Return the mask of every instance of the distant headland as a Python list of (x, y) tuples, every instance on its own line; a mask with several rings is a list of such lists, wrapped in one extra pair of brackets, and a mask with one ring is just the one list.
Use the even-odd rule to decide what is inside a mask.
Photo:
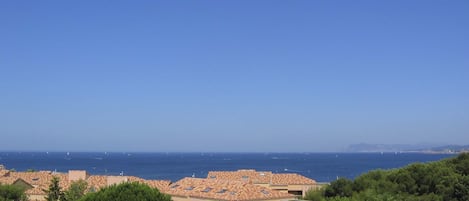
[(440, 146), (424, 145), (420, 145), (398, 144), (373, 144), (362, 143), (358, 144), (351, 144), (343, 151), (348, 152), (371, 152), (369, 153), (378, 152), (388, 152), (411, 153), (419, 153), (440, 154), (452, 154), (465, 153), (469, 152), (469, 145), (444, 145)]

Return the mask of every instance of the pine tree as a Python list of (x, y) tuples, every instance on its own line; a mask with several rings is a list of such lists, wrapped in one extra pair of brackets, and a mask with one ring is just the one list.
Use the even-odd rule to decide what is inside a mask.
[(87, 182), (83, 180), (77, 180), (79, 181), (72, 182), (68, 190), (64, 192), (64, 196), (66, 200), (67, 201), (76, 201), (78, 200), (85, 195), (87, 187)]
[(59, 178), (57, 177), (53, 177), (49, 186), (48, 190), (43, 191), (47, 193), (47, 196), (45, 197), (47, 201), (65, 201), (65, 199), (64, 194), (59, 184)]

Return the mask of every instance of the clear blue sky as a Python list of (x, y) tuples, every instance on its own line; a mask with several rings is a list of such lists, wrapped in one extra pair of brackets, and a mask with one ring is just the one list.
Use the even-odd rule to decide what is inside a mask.
[(376, 1), (99, 1), (0, 1), (0, 150), (91, 151), (251, 151), (261, 152), (282, 151), (296, 152), (339, 151), (351, 143), (419, 144), (469, 144), (469, 0), (446, 1), (410, 0)]

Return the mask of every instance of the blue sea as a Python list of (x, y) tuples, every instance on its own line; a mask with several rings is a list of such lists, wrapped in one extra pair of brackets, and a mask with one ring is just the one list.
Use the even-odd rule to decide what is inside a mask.
[(70, 170), (87, 170), (90, 174), (111, 175), (118, 175), (122, 172), (126, 175), (138, 176), (147, 179), (158, 179), (176, 181), (185, 177), (206, 177), (209, 171), (248, 169), (255, 169), (261, 171), (271, 171), (275, 173), (297, 173), (321, 182), (328, 182), (334, 180), (338, 177), (354, 178), (372, 169), (389, 169), (402, 167), (415, 162), (427, 162), (455, 156), (447, 154), (390, 153), (145, 153), (113, 152), (0, 152), (0, 163), (9, 169), (14, 169), (18, 171), (24, 171), (28, 169), (66, 172)]

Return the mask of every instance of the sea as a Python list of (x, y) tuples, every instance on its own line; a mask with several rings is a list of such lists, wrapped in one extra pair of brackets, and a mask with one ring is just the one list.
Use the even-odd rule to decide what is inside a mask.
[(14, 169), (18, 171), (25, 171), (29, 169), (63, 172), (70, 170), (86, 170), (89, 174), (106, 175), (127, 175), (136, 176), (147, 179), (170, 180), (174, 182), (185, 177), (194, 177), (205, 178), (209, 171), (232, 171), (240, 169), (254, 169), (260, 171), (270, 171), (276, 173), (296, 173), (313, 179), (319, 182), (329, 182), (341, 177), (352, 179), (368, 171), (375, 169), (390, 169), (402, 167), (417, 162), (428, 162), (456, 156), (449, 154), (397, 153), (267, 153), (157, 153), (105, 152), (0, 152), (0, 163), (8, 169)]

